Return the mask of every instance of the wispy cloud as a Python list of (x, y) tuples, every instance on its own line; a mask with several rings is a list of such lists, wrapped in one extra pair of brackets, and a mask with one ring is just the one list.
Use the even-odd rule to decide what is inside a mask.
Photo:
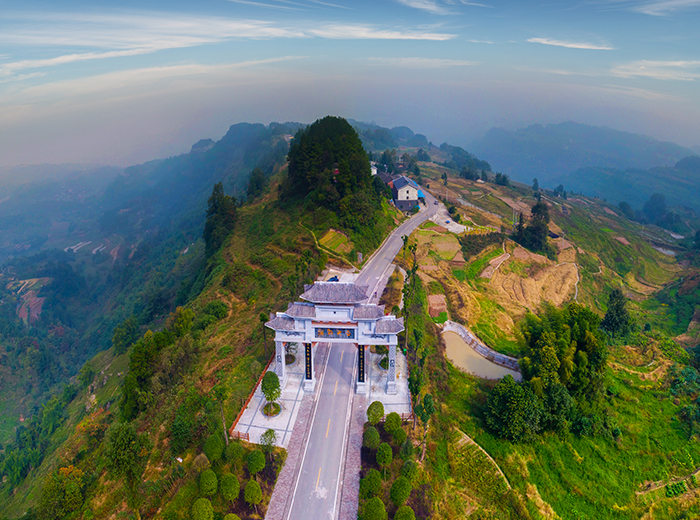
[(636, 5), (631, 10), (653, 16), (665, 16), (675, 11), (687, 9), (700, 6), (700, 0), (662, 0), (658, 1), (645, 2), (640, 5)]
[(618, 77), (627, 78), (644, 77), (662, 80), (693, 81), (700, 78), (700, 60), (690, 61), (659, 61), (642, 60), (616, 66), (611, 70), (611, 74)]
[(563, 47), (568, 48), (590, 50), (614, 50), (614, 48), (608, 45), (596, 44), (585, 42), (574, 42), (558, 40), (547, 38), (529, 38), (527, 41), (531, 43), (537, 43), (547, 45)]
[(410, 57), (370, 57), (366, 59), (371, 63), (384, 66), (391, 66), (407, 68), (449, 68), (478, 65), (482, 62), (475, 61), (433, 58)]
[(299, 11), (299, 8), (282, 5), (259, 2), (247, 0), (229, 0), (230, 2), (238, 4), (247, 5), (271, 9), (278, 9), (288, 11)]
[(365, 39), (388, 40), (421, 40), (444, 41), (454, 38), (454, 34), (420, 31), (422, 30), (413, 30), (381, 29), (368, 25), (333, 24), (305, 31), (309, 35), (331, 39)]
[(434, 14), (438, 14), (443, 15), (452, 14), (453, 11), (445, 7), (437, 2), (433, 0), (396, 0), (400, 3), (409, 7), (425, 11)]

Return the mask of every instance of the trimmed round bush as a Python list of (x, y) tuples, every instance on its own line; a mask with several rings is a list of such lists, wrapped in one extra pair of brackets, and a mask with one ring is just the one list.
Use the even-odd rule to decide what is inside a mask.
[(238, 479), (235, 474), (228, 473), (222, 477), (220, 486), (222, 497), (229, 501), (235, 501), (238, 497), (240, 493), (240, 484)]
[(382, 483), (381, 476), (378, 470), (374, 469), (370, 469), (367, 473), (365, 477), (360, 480), (360, 496), (363, 498), (370, 498), (379, 495)]
[(404, 505), (399, 507), (397, 511), (394, 516), (394, 520), (415, 520), (415, 514), (413, 510), (410, 506)]
[(398, 429), (402, 428), (402, 422), (399, 414), (395, 412), (390, 412), (386, 417), (384, 425), (386, 431), (391, 434)]
[(414, 483), (416, 478), (418, 474), (418, 467), (417, 463), (412, 460), (406, 460), (403, 465), (401, 472), (402, 476), (409, 480), (409, 482)]
[(377, 450), (376, 457), (377, 464), (381, 467), (385, 468), (390, 465), (393, 459), (393, 453), (391, 448), (388, 443), (381, 443)]
[[(235, 514), (231, 513), (229, 513), (223, 517), (223, 520), (241, 520), (239, 516)], [(413, 518), (415, 518), (414, 516)]]
[(217, 432), (208, 437), (205, 443), (203, 451), (211, 463), (213, 463), (221, 459), (223, 455), (225, 447), (225, 444), (221, 433)]
[(381, 420), (384, 415), (384, 408), (382, 403), (378, 401), (373, 401), (369, 406), (367, 410), (367, 415), (368, 421), (374, 426)]
[(261, 450), (258, 449), (251, 451), (249, 455), (248, 454), (247, 464), (250, 475), (254, 475), (261, 471), (265, 468), (265, 458), (264, 454)]
[(386, 511), (385, 505), (379, 497), (374, 497), (367, 501), (365, 505), (363, 518), (366, 520), (388, 520), (388, 515)]
[(403, 427), (399, 427), (399, 428), (391, 432), (392, 437), (395, 445), (398, 446), (402, 446), (407, 439), (407, 434)]
[(214, 495), (217, 491), (218, 485), (218, 479), (214, 471), (210, 469), (206, 469), (200, 476), (200, 493), (205, 496), (210, 496)]
[(406, 501), (410, 495), (412, 488), (411, 484), (407, 478), (400, 475), (395, 481), (391, 488), (390, 493), (390, 498), (393, 503), (396, 507), (402, 506)]
[(244, 494), (244, 498), (246, 502), (250, 505), (257, 506), (262, 500), (262, 491), (259, 485), (255, 480), (251, 479), (247, 483), (245, 487)]
[(414, 455), (414, 448), (413, 444), (411, 440), (407, 438), (401, 445), (399, 452), (399, 457), (405, 460), (412, 459)]
[(200, 498), (195, 501), (192, 507), (192, 512), (193, 520), (213, 520), (214, 513), (213, 508), (211, 503), (208, 499), (204, 498)]
[(232, 441), (225, 449), (225, 457), (227, 461), (238, 466), (243, 462), (245, 453), (245, 449), (241, 443), (237, 441)]
[(363, 435), (363, 446), (364, 446), (375, 451), (379, 446), (381, 442), (380, 435), (377, 429), (373, 426), (369, 426), (365, 431)]

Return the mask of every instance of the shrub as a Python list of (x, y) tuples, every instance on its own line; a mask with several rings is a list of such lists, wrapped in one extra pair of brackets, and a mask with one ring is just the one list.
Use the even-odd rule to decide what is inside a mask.
[(390, 412), (386, 417), (384, 425), (387, 432), (391, 434), (398, 429), (402, 428), (402, 422), (399, 414), (395, 412)]
[(366, 502), (363, 516), (364, 520), (388, 520), (388, 517), (385, 506), (381, 499), (378, 497), (374, 497)]
[(223, 520), (241, 520), (239, 516), (235, 514), (231, 513), (229, 513), (223, 517)]
[(205, 496), (211, 496), (215, 494), (217, 490), (218, 486), (218, 480), (216, 475), (213, 470), (209, 469), (203, 471), (200, 477), (200, 493)]
[(394, 516), (394, 520), (415, 520), (415, 514), (413, 510), (410, 506), (404, 505), (399, 508)]
[(378, 495), (381, 491), (381, 474), (375, 469), (370, 469), (367, 473), (365, 477), (360, 480), (360, 496), (363, 498), (370, 498)]
[(398, 507), (404, 504), (408, 498), (411, 492), (412, 487), (411, 484), (407, 478), (400, 475), (395, 481), (391, 488), (390, 493), (390, 497), (393, 504)]
[(238, 479), (234, 474), (228, 473), (222, 477), (221, 482), (221, 493), (224, 499), (231, 501), (235, 501), (238, 497), (240, 493), (240, 484)]
[(213, 508), (211, 503), (208, 499), (204, 498), (200, 498), (196, 500), (192, 508), (192, 512), (193, 520), (213, 520), (214, 514)]
[(267, 455), (271, 454), (277, 442), (278, 438), (277, 432), (273, 429), (269, 427), (261, 436), (260, 441), (260, 445), (262, 449)]
[(215, 432), (207, 438), (206, 442), (205, 442), (203, 451), (211, 463), (218, 461), (222, 457), (225, 447), (224, 441), (220, 432)]
[(386, 474), (386, 467), (390, 465), (393, 459), (393, 453), (391, 448), (388, 443), (381, 443), (377, 450), (376, 457), (377, 464), (385, 470), (385, 476)]
[(407, 434), (405, 430), (401, 427), (398, 428), (391, 433), (395, 445), (398, 446), (402, 446), (407, 439)]
[(402, 443), (399, 452), (399, 457), (405, 460), (412, 459), (414, 455), (414, 447), (411, 439), (406, 438), (406, 440)]
[(381, 441), (380, 436), (378, 430), (373, 426), (369, 426), (365, 431), (363, 435), (363, 446), (364, 446), (370, 449), (375, 450), (379, 447)]
[(262, 500), (262, 491), (259, 485), (256, 481), (251, 479), (245, 486), (244, 494), (244, 498), (247, 503), (254, 506), (257, 511), (257, 506)]
[(263, 377), (261, 385), (261, 390), (265, 397), (268, 402), (275, 402), (279, 398), (281, 394), (281, 390), (279, 378), (277, 374), (273, 371), (267, 371)]
[(412, 460), (408, 460), (404, 462), (401, 472), (402, 476), (406, 478), (410, 483), (414, 483), (416, 478), (418, 474), (418, 465)]
[(251, 451), (249, 455), (248, 454), (247, 464), (250, 475), (254, 475), (261, 471), (265, 468), (265, 458), (264, 454), (261, 450), (258, 449)]
[(369, 406), (367, 410), (367, 415), (368, 421), (374, 426), (381, 420), (384, 415), (384, 408), (382, 403), (378, 401), (373, 401)]
[(215, 300), (206, 304), (202, 313), (215, 316), (217, 319), (221, 319), (225, 318), (228, 314), (228, 306), (223, 302), (219, 300)]
[(245, 453), (245, 449), (241, 443), (236, 441), (234, 441), (229, 443), (225, 450), (225, 457), (227, 461), (237, 466), (241, 465), (243, 461)]

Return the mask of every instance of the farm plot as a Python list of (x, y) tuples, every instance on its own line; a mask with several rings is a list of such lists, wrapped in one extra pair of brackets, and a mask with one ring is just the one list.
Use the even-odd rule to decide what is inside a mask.
[(349, 240), (347, 236), (331, 228), (319, 241), (322, 246), (335, 252), (341, 254), (345, 254), (349, 253), (353, 250), (354, 244)]

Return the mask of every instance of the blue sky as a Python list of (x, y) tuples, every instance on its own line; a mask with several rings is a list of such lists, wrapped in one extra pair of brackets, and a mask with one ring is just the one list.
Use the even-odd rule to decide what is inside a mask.
[(645, 134), (689, 146), (700, 145), (700, 0), (614, 0), (519, 2), (510, 1), (408, 0), (365, 1), (321, 0), (84, 1), (46, 2), (5, 0), (0, 18), (0, 166), (49, 162), (85, 162), (127, 165), (188, 150), (199, 137), (219, 138), (236, 122), (312, 121), (329, 113), (388, 126), (406, 125), (438, 144), (444, 141), (465, 146), (494, 126), (509, 128), (571, 120)]

